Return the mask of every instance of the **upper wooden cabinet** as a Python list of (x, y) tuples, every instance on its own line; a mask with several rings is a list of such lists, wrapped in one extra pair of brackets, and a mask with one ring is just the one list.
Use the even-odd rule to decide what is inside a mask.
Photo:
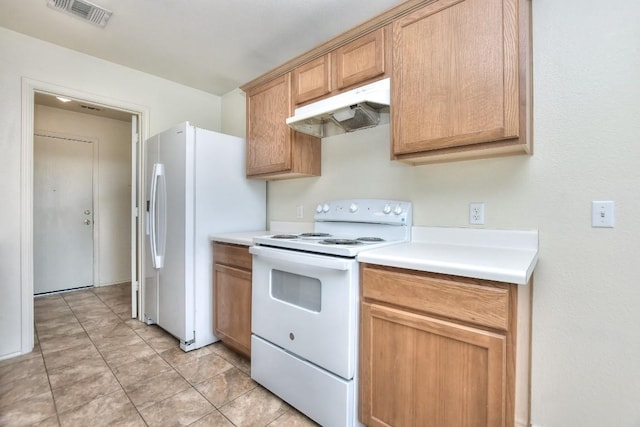
[(322, 56), (295, 68), (292, 72), (292, 78), (294, 105), (299, 105), (344, 91), (386, 76), (385, 72), (389, 68), (385, 62), (390, 58), (390, 47), (386, 41), (390, 38), (386, 34), (390, 27), (378, 29), (358, 38)]
[(295, 108), (386, 77), (391, 77), (391, 159), (416, 164), (531, 152), (531, 32), (530, 28), (531, 0), (407, 0), (385, 12), (242, 86), (247, 95), (247, 175), (254, 178), (273, 179), (320, 174), (319, 139), (294, 133), (286, 127), (285, 119), (291, 116)]
[(530, 104), (529, 22), (530, 0), (437, 0), (393, 22), (393, 54), (391, 119), (392, 127), (392, 158), (414, 163), (530, 151), (530, 140), (527, 136)]
[(336, 89), (341, 90), (359, 84), (376, 77), (385, 75), (386, 67), (386, 60), (389, 56), (386, 41), (389, 39), (385, 35), (386, 28), (380, 28), (353, 41), (339, 48), (333, 54), (334, 58), (334, 72), (336, 83)]
[(305, 102), (329, 94), (332, 89), (330, 80), (331, 60), (331, 55), (325, 55), (308, 63), (295, 68), (292, 72), (293, 92), (294, 104), (298, 105)]
[(288, 73), (253, 88), (247, 92), (247, 157), (246, 161), (247, 177), (262, 179), (279, 179), (293, 177), (320, 175), (320, 140), (315, 137), (295, 132), (284, 122), (292, 113), (293, 109), (291, 91), (291, 73)]

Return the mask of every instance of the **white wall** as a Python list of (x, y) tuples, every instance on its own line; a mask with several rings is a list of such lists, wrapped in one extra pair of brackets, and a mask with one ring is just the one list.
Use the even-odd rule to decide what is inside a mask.
[(131, 123), (87, 114), (77, 113), (40, 105), (35, 105), (34, 128), (38, 131), (60, 133), (93, 139), (97, 141), (98, 151), (97, 165), (98, 179), (95, 209), (97, 208), (94, 217), (97, 221), (98, 242), (97, 253), (95, 253), (97, 270), (97, 286), (126, 282), (130, 281), (131, 275), (131, 151)]
[[(416, 225), (468, 227), (468, 203), (486, 202), (486, 228), (538, 229), (540, 233), (540, 259), (534, 278), (532, 365), (532, 422), (542, 427), (591, 426), (640, 426), (640, 271), (637, 267), (640, 254), (640, 53), (640, 3), (629, 1), (533, 0), (534, 124), (535, 155), (412, 167), (389, 161), (388, 125), (350, 135), (323, 139), (322, 177), (269, 182), (269, 220), (296, 221), (296, 204), (305, 205), (305, 221), (312, 220), (313, 207), (319, 200), (346, 197), (386, 197), (413, 200)], [(591, 200), (615, 200), (616, 227), (612, 229), (590, 228)]]
[(113, 100), (113, 105), (134, 104), (149, 112), (144, 137), (159, 132), (184, 120), (188, 120), (199, 126), (213, 130), (220, 130), (220, 118), (221, 100), (216, 96), (60, 47), (4, 29), (0, 27), (0, 57), (2, 61), (0, 68), (0, 199), (3, 207), (0, 211), (0, 359), (18, 353), (22, 347), (22, 330), (28, 331), (33, 325), (21, 325), (22, 312), (21, 307), (21, 211), (21, 90), (23, 77), (70, 89), (74, 92), (81, 91), (106, 99)]
[(222, 117), (221, 132), (231, 135), (245, 138), (246, 134), (246, 113), (244, 112), (246, 108), (246, 97), (244, 92), (238, 88), (238, 89), (233, 90), (222, 96), (221, 100), (222, 110)]

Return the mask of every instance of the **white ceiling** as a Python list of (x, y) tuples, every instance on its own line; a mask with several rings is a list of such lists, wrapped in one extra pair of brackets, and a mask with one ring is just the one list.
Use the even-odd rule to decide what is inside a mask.
[(107, 107), (94, 104), (82, 100), (65, 98), (68, 101), (64, 102), (55, 96), (43, 93), (35, 92), (34, 97), (34, 104), (47, 106), (77, 113), (87, 114), (95, 116), (130, 122), (132, 119), (132, 114), (121, 110), (111, 109)]
[(97, 0), (91, 2), (114, 12), (107, 25), (103, 28), (47, 7), (47, 0), (0, 0), (0, 26), (62, 46), (218, 95), (222, 95), (355, 26), (404, 1), (399, 0)]

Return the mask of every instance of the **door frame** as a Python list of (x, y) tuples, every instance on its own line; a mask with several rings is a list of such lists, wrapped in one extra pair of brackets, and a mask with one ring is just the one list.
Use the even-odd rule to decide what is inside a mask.
[(100, 265), (99, 264), (99, 244), (100, 240), (99, 227), (100, 223), (99, 206), (99, 170), (98, 166), (99, 144), (99, 138), (80, 136), (51, 131), (44, 129), (34, 129), (34, 136), (38, 136), (48, 138), (61, 139), (93, 144), (92, 145), (92, 207), (91, 205), (93, 226), (92, 239), (93, 258), (92, 269), (92, 282), (94, 286), (99, 280)]
[[(144, 141), (149, 134), (149, 111), (147, 107), (76, 89), (60, 86), (53, 83), (22, 77), (21, 86), (22, 107), (21, 122), (21, 199), (20, 204), (21, 220), (20, 229), (21, 239), (20, 267), (21, 277), (20, 281), (21, 291), (21, 354), (32, 352), (34, 345), (33, 244), (33, 176), (34, 96), (36, 92), (68, 97), (112, 109), (124, 111), (138, 117), (139, 133), (139, 141)], [(143, 268), (143, 238), (142, 215), (138, 215), (136, 206), (132, 206), (131, 216), (136, 216), (138, 249), (135, 259), (138, 277), (132, 277), (132, 288), (137, 289), (137, 304), (139, 308), (142, 300), (141, 272)], [(132, 181), (132, 188), (136, 189), (137, 206), (143, 206), (142, 193), (139, 188), (143, 170), (142, 144), (138, 142), (135, 166), (132, 159), (132, 169), (135, 167), (138, 179), (136, 184)], [(138, 320), (142, 311), (138, 310)]]

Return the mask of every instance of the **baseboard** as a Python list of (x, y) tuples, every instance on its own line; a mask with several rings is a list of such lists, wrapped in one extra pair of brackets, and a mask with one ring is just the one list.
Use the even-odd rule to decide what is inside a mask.
[(130, 284), (131, 282), (129, 278), (121, 280), (112, 282), (111, 282), (96, 284), (95, 287), (101, 287), (119, 285)]

